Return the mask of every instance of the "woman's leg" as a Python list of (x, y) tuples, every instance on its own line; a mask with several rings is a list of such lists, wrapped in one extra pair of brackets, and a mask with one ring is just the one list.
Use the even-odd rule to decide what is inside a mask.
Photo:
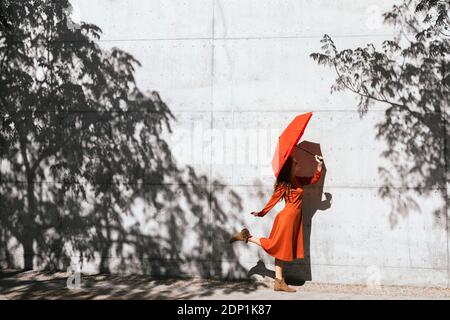
[(282, 278), (282, 261), (276, 258), (275, 259), (275, 277), (281, 280)]
[(275, 273), (274, 290), (277, 291), (296, 292), (296, 290), (288, 286), (283, 278), (282, 265), (283, 261), (276, 258), (275, 259)]
[(260, 239), (253, 236), (252, 235), (249, 239), (248, 237), (248, 241), (256, 244), (260, 246), (261, 246)]
[[(275, 258), (275, 274), (276, 278), (280, 279), (281, 281), (282, 277), (282, 260)], [(256, 244), (260, 246), (261, 246), (261, 244), (260, 239), (253, 236), (252, 235), (249, 239), (248, 237), (248, 241)]]

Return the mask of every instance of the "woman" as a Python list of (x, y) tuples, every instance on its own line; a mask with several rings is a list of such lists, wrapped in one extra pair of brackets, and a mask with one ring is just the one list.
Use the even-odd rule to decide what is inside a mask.
[(291, 261), (295, 259), (304, 258), (303, 243), (302, 216), (301, 210), (302, 206), (303, 186), (315, 183), (319, 181), (321, 174), (323, 162), (323, 158), (319, 155), (315, 155), (317, 166), (313, 177), (299, 177), (295, 176), (295, 169), (298, 163), (293, 157), (289, 156), (282, 168), (275, 182), (273, 194), (264, 208), (258, 212), (252, 212), (251, 214), (258, 217), (262, 217), (270, 211), (275, 206), (277, 202), (284, 198), (285, 202), (285, 208), (279, 212), (275, 218), (269, 237), (265, 237), (257, 238), (251, 235), (248, 229), (244, 228), (230, 239), (230, 243), (238, 241), (252, 242), (262, 247), (267, 253), (275, 258), (275, 274), (274, 291), (281, 291), (293, 292), (297, 291), (286, 284), (282, 275), (282, 261)]

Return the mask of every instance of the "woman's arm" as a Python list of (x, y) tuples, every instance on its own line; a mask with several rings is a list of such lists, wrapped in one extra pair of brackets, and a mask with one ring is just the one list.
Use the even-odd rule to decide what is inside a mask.
[(252, 212), (253, 215), (257, 216), (262, 217), (268, 213), (276, 204), (281, 198), (285, 192), (285, 188), (284, 184), (279, 184), (275, 189), (271, 197), (265, 206), (261, 211), (257, 212)]
[(299, 185), (303, 185), (314, 184), (318, 182), (320, 180), (323, 163), (323, 159), (321, 156), (315, 155), (315, 159), (317, 163), (316, 171), (315, 172), (313, 176), (314, 177), (296, 177), (296, 180)]
[(316, 170), (313, 176), (311, 177), (303, 177), (305, 176), (300, 177), (296, 177), (297, 183), (300, 185), (306, 185), (313, 184), (317, 183), (320, 180), (322, 167), (317, 166)]

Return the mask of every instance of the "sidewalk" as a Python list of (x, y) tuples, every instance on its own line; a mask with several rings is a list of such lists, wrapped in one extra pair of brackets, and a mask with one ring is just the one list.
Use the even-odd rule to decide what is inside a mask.
[(80, 288), (72, 289), (67, 288), (67, 280), (68, 274), (64, 272), (38, 272), (34, 271), (24, 272), (10, 271), (0, 273), (0, 300), (9, 299), (219, 299), (234, 300), (257, 299), (265, 300), (270, 299), (297, 299), (301, 300), (310, 299), (316, 300), (331, 299), (335, 300), (364, 299), (441, 299), (450, 300), (450, 289), (436, 288), (403, 287), (385, 286), (378, 289), (370, 289), (362, 285), (342, 285), (313, 283), (308, 282), (301, 286), (291, 286), (298, 290), (294, 293), (278, 292), (273, 291), (273, 279), (267, 278), (261, 281), (227, 281), (196, 279), (168, 279), (160, 280), (140, 275), (116, 275), (106, 274), (81, 276)]

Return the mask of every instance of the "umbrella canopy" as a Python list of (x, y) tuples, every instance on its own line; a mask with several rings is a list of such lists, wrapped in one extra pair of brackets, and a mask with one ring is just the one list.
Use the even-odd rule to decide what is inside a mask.
[(309, 113), (302, 114), (295, 117), (279, 137), (275, 153), (272, 162), (272, 167), (276, 178), (277, 177), (288, 157), (291, 153), (294, 147), (298, 142), (303, 134), (306, 127), (312, 115), (312, 112), (307, 112)]
[[(294, 147), (291, 153), (291, 157), (295, 159), (300, 165), (296, 166), (295, 171), (295, 176), (313, 176), (317, 166), (316, 160), (315, 162), (314, 157), (316, 155), (322, 156), (322, 153), (320, 144), (309, 141), (302, 139), (302, 141)], [(325, 166), (322, 170), (323, 176), (326, 169)]]

